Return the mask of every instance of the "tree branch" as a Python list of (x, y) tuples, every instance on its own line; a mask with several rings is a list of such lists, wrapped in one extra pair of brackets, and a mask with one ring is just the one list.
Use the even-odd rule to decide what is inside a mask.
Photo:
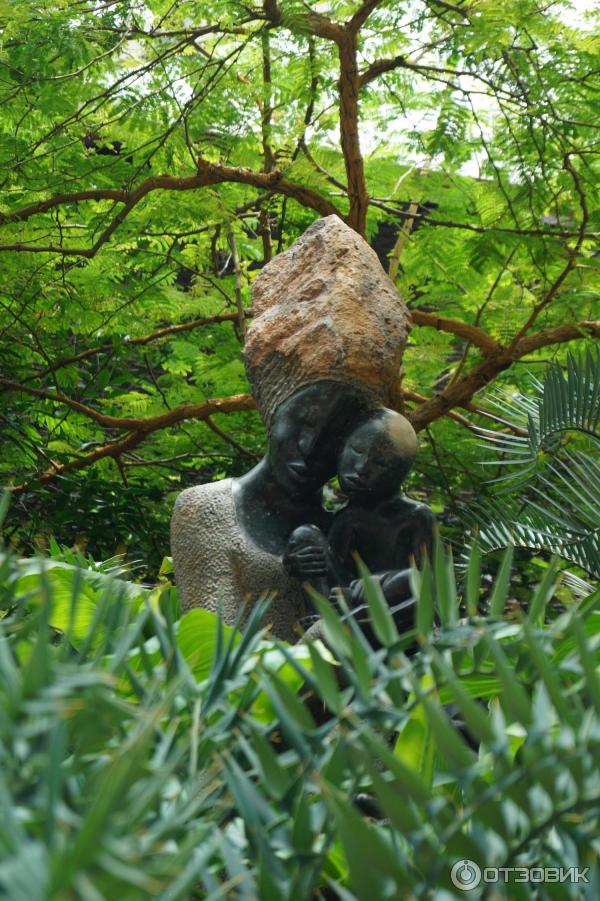
[(246, 331), (245, 312), (243, 305), (242, 288), (242, 274), (235, 236), (233, 229), (229, 225), (227, 235), (228, 243), (230, 248), (235, 280), (235, 289), (236, 305), (238, 313), (237, 328), (241, 342), (244, 343)]
[(278, 169), (268, 173), (255, 171), (247, 168), (225, 166), (211, 163), (199, 158), (197, 175), (182, 177), (166, 175), (150, 177), (130, 191), (112, 189), (80, 192), (59, 195), (9, 214), (4, 214), (4, 222), (23, 220), (62, 204), (84, 200), (102, 200), (106, 198), (125, 205), (91, 248), (68, 248), (52, 244), (44, 246), (24, 243), (0, 245), (0, 251), (56, 253), (65, 256), (93, 257), (135, 206), (149, 193), (156, 190), (185, 191), (227, 182), (236, 182), (288, 196), (304, 206), (312, 209), (324, 216), (334, 214), (341, 217), (341, 213), (333, 203), (314, 189), (286, 179)]
[[(214, 413), (229, 413), (255, 409), (255, 401), (249, 393), (209, 400), (199, 404), (183, 404), (156, 416), (141, 419), (108, 416), (62, 395), (33, 388), (1, 378), (0, 387), (63, 404), (92, 419), (104, 427), (127, 430), (128, 434), (117, 440), (103, 445), (83, 456), (64, 464), (54, 464), (33, 481), (47, 483), (65, 472), (81, 470), (106, 457), (116, 457), (133, 449), (152, 433), (190, 419), (207, 421)], [(409, 389), (401, 388), (404, 399), (418, 403), (418, 407), (406, 414), (416, 430), (420, 431), (442, 416), (447, 415), (467, 428), (473, 429), (470, 421), (453, 409), (458, 406), (479, 415), (490, 415), (470, 402), (474, 394), (493, 380), (499, 372), (507, 368), (523, 356), (543, 347), (587, 337), (600, 337), (600, 320), (587, 320), (574, 324), (541, 330), (535, 334), (522, 338), (515, 349), (501, 348), (483, 360), (459, 381), (433, 397), (427, 398)], [(16, 494), (29, 488), (29, 483), (9, 488)], [(218, 434), (222, 433), (214, 423), (207, 423)]]
[[(67, 472), (74, 472), (85, 468), (104, 458), (111, 457), (115, 459), (138, 446), (146, 437), (153, 432), (189, 419), (204, 420), (216, 413), (228, 413), (254, 409), (255, 405), (252, 396), (248, 394), (242, 394), (229, 397), (212, 399), (200, 404), (184, 404), (157, 416), (141, 420), (121, 420), (121, 423), (137, 422), (136, 430), (112, 442), (105, 444), (78, 458), (63, 464), (54, 464), (33, 480), (36, 484), (49, 482)], [(30, 489), (30, 483), (23, 483), (8, 489), (16, 495)], [(28, 393), (41, 394), (33, 389), (28, 389)], [(114, 422), (119, 420), (114, 417), (110, 417)], [(123, 425), (118, 427), (128, 428)]]
[[(189, 331), (204, 326), (228, 321), (237, 322), (239, 318), (239, 313), (230, 312), (209, 317), (201, 317), (186, 323), (182, 323), (166, 327), (141, 337), (131, 339), (126, 343), (131, 346), (143, 346), (171, 335)], [(114, 346), (111, 341), (88, 349), (70, 357), (62, 358), (46, 368), (23, 379), (23, 384), (33, 380), (41, 378), (62, 368), (82, 361), (98, 354), (114, 350)]]
[(491, 352), (458, 381), (448, 386), (438, 394), (426, 400), (410, 417), (413, 427), (418, 431), (424, 428), (431, 422), (447, 414), (456, 406), (465, 406), (479, 390), (485, 387), (499, 374), (528, 353), (550, 345), (588, 337), (600, 337), (600, 320), (592, 321), (587, 320), (570, 326), (566, 325), (542, 330), (532, 335), (522, 338), (514, 345), (507, 347), (499, 346), (497, 351)]
[(399, 55), (392, 58), (375, 60), (364, 70), (359, 74), (359, 87), (361, 88), (383, 74), (398, 68), (404, 68), (413, 69), (418, 66), (410, 63), (404, 55)]
[[(333, 41), (337, 43), (343, 38), (344, 30), (342, 26), (320, 13), (312, 11), (308, 11), (301, 19), (303, 27), (311, 34)], [(276, 0), (265, 0), (263, 7), (264, 13), (266, 18), (270, 23), (273, 28), (281, 25), (285, 25), (285, 15), (281, 10)], [(301, 17), (294, 15), (295, 22)]]
[(470, 10), (468, 6), (466, 10), (461, 8), (460, 6), (449, 3), (444, 0), (428, 0), (427, 6), (428, 5), (438, 6), (446, 11), (455, 13), (468, 21), (468, 16), (467, 14)]
[[(474, 325), (412, 308), (410, 312), (413, 326), (428, 327), (459, 336), (479, 348), (485, 353), (492, 353), (499, 349), (499, 345), (483, 330)], [(143, 346), (171, 335), (189, 331), (208, 325), (224, 322), (239, 323), (240, 312), (231, 312), (208, 317), (201, 317), (186, 323), (169, 326), (146, 335), (131, 339), (126, 343), (130, 346)], [(20, 384), (24, 385), (31, 381), (42, 378), (61, 369), (102, 353), (114, 350), (114, 345), (110, 342), (106, 342), (69, 357), (61, 358), (46, 368), (27, 376)], [(250, 310), (244, 310), (245, 318), (252, 315)], [(562, 329), (576, 329), (576, 326), (563, 326)]]
[(369, 202), (358, 130), (359, 107), (358, 106), (359, 80), (357, 58), (357, 38), (355, 33), (349, 31), (338, 45), (339, 52), (340, 70), (338, 85), (340, 108), (340, 137), (346, 172), (348, 197), (350, 205), (347, 223), (364, 237), (366, 228), (366, 218)]
[(577, 234), (577, 239), (573, 247), (568, 249), (568, 259), (563, 268), (544, 296), (534, 308), (526, 322), (513, 338), (512, 347), (516, 346), (521, 338), (525, 335), (535, 322), (540, 313), (554, 300), (564, 282), (575, 266), (579, 252), (586, 237), (586, 228), (589, 218), (589, 213), (586, 195), (579, 174), (571, 162), (569, 153), (566, 153), (563, 161), (564, 167), (570, 174), (575, 186), (575, 190), (578, 196), (582, 214), (579, 228)]
[[(431, 77), (446, 75), (452, 78), (458, 78), (462, 76), (474, 79), (479, 81), (492, 91), (494, 95), (504, 94), (514, 101), (515, 97), (500, 86), (493, 83), (476, 70), (471, 71), (454, 69), (443, 66), (433, 66), (410, 59), (401, 54), (394, 57), (374, 61), (359, 75), (359, 84), (361, 88), (376, 78), (380, 75), (398, 68), (405, 68), (420, 73), (435, 73)], [(444, 83), (449, 84), (446, 79), (442, 79)]]
[(44, 201), (29, 205), (13, 212), (6, 213), (0, 212), (0, 224), (26, 220), (32, 216), (45, 212), (57, 206), (70, 203), (76, 203), (82, 201), (88, 201), (111, 200), (125, 203), (128, 195), (127, 191), (120, 189), (94, 189), (64, 194), (57, 194)]
[(360, 8), (351, 18), (347, 23), (346, 26), (347, 31), (357, 33), (374, 10), (381, 4), (382, 0), (364, 0)]
[[(434, 226), (461, 229), (481, 234), (486, 234), (494, 232), (519, 236), (561, 238), (580, 237), (580, 229), (566, 229), (549, 226), (542, 228), (514, 228), (499, 226), (478, 226), (468, 223), (458, 222), (454, 220), (447, 220), (437, 219), (421, 213), (395, 208), (384, 202), (375, 198), (369, 198), (369, 204), (383, 210), (394, 217), (405, 219), (414, 219)], [(584, 238), (600, 238), (600, 232), (587, 232)]]
[(204, 419), (207, 426), (224, 441), (236, 450), (243, 455), (256, 462), (260, 459), (260, 456), (254, 453), (249, 451), (236, 441), (235, 439), (222, 429), (209, 416)]
[(520, 358), (532, 352), (548, 346), (565, 343), (573, 340), (589, 338), (600, 338), (600, 320), (585, 320), (574, 324), (568, 324), (542, 329), (530, 335), (522, 337), (517, 343), (515, 349)]
[(106, 414), (70, 398), (61, 393), (38, 389), (0, 377), (0, 387), (32, 396), (62, 404), (79, 413), (86, 416), (105, 428), (132, 431), (151, 432), (168, 427), (186, 419), (203, 418), (217, 412), (254, 408), (254, 402), (250, 394), (237, 395), (210, 400), (200, 404), (183, 404), (156, 416), (147, 418), (127, 417), (117, 417)]
[(463, 338), (479, 348), (487, 355), (498, 352), (501, 346), (482, 329), (474, 325), (434, 314), (411, 308), (410, 313), (414, 325), (434, 328), (440, 331), (451, 333)]
[[(337, 45), (340, 67), (338, 83), (340, 134), (342, 151), (346, 170), (350, 208), (347, 219), (348, 224), (364, 237), (366, 226), (366, 216), (368, 208), (368, 196), (358, 132), (358, 97), (360, 84), (357, 57), (357, 33), (364, 21), (381, 0), (365, 0), (356, 13), (344, 27), (319, 13), (309, 12), (302, 18), (303, 25), (309, 33), (332, 41)], [(285, 23), (285, 16), (275, 0), (265, 0), (264, 13), (273, 26)]]
[[(462, 425), (466, 428), (473, 432), (477, 432), (476, 427), (464, 416), (453, 410), (446, 414), (448, 417)], [(405, 400), (412, 401), (420, 405), (424, 404), (428, 399), (424, 396), (411, 390), (402, 388), (401, 391), (402, 395)], [(414, 411), (407, 411), (406, 414), (407, 418), (413, 422)]]

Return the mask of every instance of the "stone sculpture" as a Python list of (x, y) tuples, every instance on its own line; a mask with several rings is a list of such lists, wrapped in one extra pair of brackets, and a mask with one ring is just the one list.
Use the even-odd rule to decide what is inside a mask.
[[(356, 566), (356, 555), (366, 565), (398, 620), (409, 629), (412, 624), (412, 611), (406, 602), (410, 595), (410, 564), (413, 557), (420, 566), (424, 553), (431, 554), (434, 518), (429, 508), (408, 498), (398, 490), (413, 465), (417, 449), (417, 436), (406, 418), (391, 410), (380, 409), (351, 431), (339, 454), (337, 468), (338, 482), (349, 503), (333, 517), (327, 537), (316, 524), (302, 525), (291, 534), (284, 563), (292, 574), (335, 602), (341, 590), (354, 613), (365, 608), (364, 587)], [(356, 617), (359, 621), (368, 617)]]
[(315, 222), (289, 250), (270, 261), (253, 284), (253, 319), (246, 333), (245, 362), (257, 406), (268, 430), (268, 452), (261, 462), (243, 477), (197, 486), (181, 493), (176, 502), (172, 520), (172, 549), (175, 573), (183, 610), (198, 606), (220, 612), (227, 624), (236, 621), (241, 607), (267, 594), (274, 598), (269, 613), (272, 635), (291, 641), (297, 640), (306, 605), (302, 567), (314, 551), (301, 547), (296, 561), (288, 540), (294, 531), (307, 523), (315, 526), (323, 538), (329, 535), (335, 520), (322, 506), (322, 487), (334, 474), (347, 437), (364, 422), (377, 422), (397, 377), (408, 328), (408, 311), (371, 248), (335, 215)]
[(324, 380), (350, 386), (376, 402), (385, 404), (398, 375), (408, 329), (408, 311), (392, 282), (384, 272), (375, 252), (358, 234), (333, 215), (316, 222), (284, 253), (274, 258), (263, 270), (254, 283), (252, 291), (253, 320), (247, 331), (244, 351), (246, 367), (257, 406), (267, 427), (278, 405), (301, 387)]

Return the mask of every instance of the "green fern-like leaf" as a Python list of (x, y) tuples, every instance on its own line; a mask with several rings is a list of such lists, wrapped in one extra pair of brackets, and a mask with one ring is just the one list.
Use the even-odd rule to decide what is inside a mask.
[(479, 536), (483, 549), (490, 551), (512, 544), (538, 551), (546, 550), (574, 563), (594, 577), (600, 577), (600, 465), (594, 453), (565, 447), (567, 437), (574, 443), (588, 442), (594, 450), (600, 443), (600, 351), (589, 352), (579, 357), (569, 355), (565, 374), (559, 364), (550, 365), (542, 382), (533, 378), (531, 395), (497, 393), (494, 402), (501, 431), (479, 430), (486, 444), (493, 448), (498, 456), (485, 464), (504, 469), (493, 481), (499, 491), (496, 503), (478, 512)]

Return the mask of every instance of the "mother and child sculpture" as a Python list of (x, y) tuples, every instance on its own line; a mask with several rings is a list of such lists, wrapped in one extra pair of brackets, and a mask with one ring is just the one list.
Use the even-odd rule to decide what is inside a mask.
[[(407, 418), (385, 406), (398, 376), (408, 329), (408, 310), (368, 244), (335, 215), (314, 222), (293, 246), (267, 264), (252, 286), (253, 319), (247, 331), (243, 355), (258, 410), (268, 430), (268, 450), (264, 458), (245, 476), (196, 486), (178, 495), (170, 527), (174, 570), (183, 610), (200, 607), (220, 613), (227, 624), (236, 623), (241, 609), (267, 595), (273, 598), (269, 613), (271, 635), (292, 642), (304, 637), (321, 637), (319, 622), (312, 609), (306, 584), (335, 599), (342, 591), (352, 609), (364, 603), (363, 586), (354, 564), (357, 553), (379, 583), (402, 628), (411, 628), (412, 616), (408, 567), (430, 551), (435, 521), (431, 510), (400, 493), (400, 486), (415, 460), (417, 437)], [(349, 503), (335, 515), (324, 510), (322, 488), (335, 474)]]

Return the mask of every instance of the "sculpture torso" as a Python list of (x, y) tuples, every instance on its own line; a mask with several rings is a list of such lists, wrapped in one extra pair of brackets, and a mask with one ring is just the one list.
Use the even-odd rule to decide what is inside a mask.
[(245, 475), (232, 481), (232, 490), (238, 524), (254, 544), (264, 551), (275, 555), (281, 559), (286, 549), (289, 534), (296, 526), (309, 520), (318, 524), (323, 528), (328, 528), (332, 518), (322, 507), (321, 494), (310, 489), (301, 494), (292, 494), (288, 489), (275, 482), (264, 459), (259, 465)]
[(259, 547), (239, 525), (233, 493), (233, 479), (227, 479), (187, 489), (177, 498), (172, 521), (172, 547), (176, 578), (183, 611), (199, 606), (217, 613), (221, 608), (224, 621), (232, 625), (238, 614), (241, 601), (253, 603), (265, 595), (276, 596), (267, 615), (275, 636), (293, 642), (299, 637), (293, 627), (303, 615), (304, 604), (300, 584), (287, 574), (282, 565), (280, 556), (268, 552)]
[[(399, 495), (372, 507), (365, 506), (352, 502), (335, 516), (329, 534), (330, 547), (346, 567), (352, 567), (352, 553), (357, 552), (370, 571), (397, 570), (409, 568), (412, 556), (420, 563), (423, 545), (430, 553), (431, 538), (435, 520), (429, 508), (406, 497)], [(351, 578), (358, 577), (355, 572)]]

